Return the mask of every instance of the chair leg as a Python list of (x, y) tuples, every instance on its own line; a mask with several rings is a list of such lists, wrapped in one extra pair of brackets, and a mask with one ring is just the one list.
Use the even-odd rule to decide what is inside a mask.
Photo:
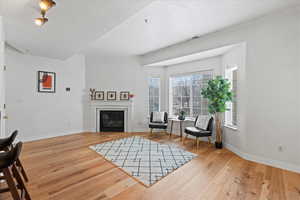
[(153, 129), (151, 127), (150, 129), (150, 135), (152, 135), (152, 133)]
[[(15, 178), (17, 182), (20, 187), (21, 191), (22, 192), (20, 193), (25, 195), (25, 199), (27, 200), (31, 200), (31, 198), (24, 182), (19, 172), (17, 167), (14, 164), (12, 167), (12, 171)], [(21, 195), (22, 197), (24, 196), (22, 195)]]
[(165, 129), (165, 134), (168, 135), (167, 129)]
[(197, 144), (197, 150), (199, 147), (199, 138), (197, 136), (196, 140)]
[(185, 144), (186, 139), (188, 138), (188, 134), (186, 134), (183, 140), (183, 144)]
[(29, 180), (27, 175), (21, 162), (19, 159), (19, 157), (16, 161), (16, 164), (20, 170), (25, 181), (28, 182), (28, 180)]
[(16, 185), (14, 181), (11, 173), (9, 168), (6, 168), (2, 170), (3, 173), (8, 186), (12, 196), (14, 200), (21, 200), (21, 198), (18, 192)]
[(209, 136), (208, 138), (209, 144), (211, 144), (211, 140)]

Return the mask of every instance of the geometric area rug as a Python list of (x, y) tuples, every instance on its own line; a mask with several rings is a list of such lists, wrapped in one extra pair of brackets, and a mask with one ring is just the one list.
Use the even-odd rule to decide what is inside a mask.
[(134, 136), (132, 137), (124, 138), (91, 146), (89, 147), (101, 155), (107, 160), (111, 162), (118, 167), (123, 170), (130, 175), (143, 184), (148, 187), (155, 183), (167, 175), (185, 164), (190, 161), (198, 155), (169, 144), (163, 144), (156, 142), (150, 140), (143, 137)]

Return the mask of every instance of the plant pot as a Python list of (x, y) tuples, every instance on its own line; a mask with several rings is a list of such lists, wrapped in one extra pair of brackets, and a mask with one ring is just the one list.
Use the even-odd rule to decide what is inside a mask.
[(185, 120), (185, 116), (178, 116), (178, 120)]
[(222, 142), (215, 142), (215, 147), (218, 149), (222, 149), (223, 147), (223, 146)]

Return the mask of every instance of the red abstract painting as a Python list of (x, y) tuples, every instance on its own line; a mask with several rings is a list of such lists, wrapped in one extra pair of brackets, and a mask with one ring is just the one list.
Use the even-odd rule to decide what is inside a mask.
[(56, 78), (56, 74), (53, 72), (38, 71), (38, 92), (53, 93), (55, 93), (55, 84), (56, 84), (55, 80)]

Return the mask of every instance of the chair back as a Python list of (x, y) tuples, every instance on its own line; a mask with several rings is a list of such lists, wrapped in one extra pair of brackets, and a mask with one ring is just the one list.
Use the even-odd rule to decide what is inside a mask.
[[(168, 123), (168, 113), (166, 112), (164, 112), (164, 122), (162, 123)], [(155, 112), (151, 112), (150, 115), (150, 121), (152, 124), (153, 120), (153, 113)]]
[(214, 120), (212, 116), (209, 121), (208, 126), (206, 130), (212, 132), (213, 130), (213, 122)]
[[(206, 131), (211, 131), (212, 133), (213, 129), (213, 119), (214, 121), (213, 117), (211, 117), (208, 122), (207, 126)], [(194, 125), (196, 127), (197, 122), (200, 115), (198, 115), (195, 120)]]
[(22, 148), (22, 142), (19, 142), (13, 147), (12, 148), (10, 151), (6, 152), (0, 153), (0, 169), (6, 168), (10, 166), (15, 163), (18, 158), (19, 158)]
[(2, 141), (0, 145), (0, 148), (9, 148), (13, 143), (18, 133), (18, 132), (16, 129), (10, 136), (6, 138), (0, 139)]

